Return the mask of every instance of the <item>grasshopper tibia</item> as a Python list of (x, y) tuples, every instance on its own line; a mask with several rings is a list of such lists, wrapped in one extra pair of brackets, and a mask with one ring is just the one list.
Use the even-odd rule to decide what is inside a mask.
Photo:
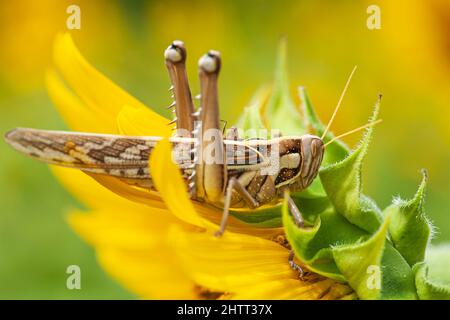
[(303, 228), (304, 226), (304, 220), (300, 211), (297, 206), (293, 200), (289, 195), (288, 198), (288, 207), (290, 211), (291, 212), (295, 222), (298, 227)]
[(218, 237), (222, 236), (225, 230), (227, 221), (229, 216), (229, 212), (232, 196), (233, 190), (236, 190), (241, 196), (250, 208), (255, 208), (259, 206), (258, 202), (253, 198), (246, 188), (242, 186), (236, 178), (231, 178), (228, 183), (225, 197), (224, 206), (220, 227), (218, 231), (216, 231), (215, 236)]

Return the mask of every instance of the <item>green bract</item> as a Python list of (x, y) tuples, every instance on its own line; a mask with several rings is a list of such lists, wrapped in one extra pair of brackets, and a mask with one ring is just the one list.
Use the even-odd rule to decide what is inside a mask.
[[(250, 211), (232, 211), (232, 215), (247, 223), (267, 228), (284, 226), (287, 238), (296, 255), (310, 270), (327, 277), (348, 283), (356, 292), (361, 299), (450, 299), (450, 246), (430, 248), (429, 244), (432, 233), (432, 226), (424, 212), (424, 201), (427, 178), (424, 170), (422, 181), (414, 197), (408, 201), (397, 198), (385, 210), (381, 210), (372, 199), (362, 192), (361, 175), (362, 165), (373, 135), (374, 127), (367, 129), (359, 145), (352, 151), (342, 142), (338, 140), (327, 146), (319, 175), (308, 189), (291, 195), (305, 218), (306, 228), (300, 228), (295, 224), (286, 203)], [(302, 112), (296, 108), (290, 96), (286, 62), (286, 44), (283, 40), (280, 47), (274, 86), (271, 92), (266, 88), (259, 91), (239, 119), (237, 127), (244, 130), (282, 128), (282, 135), (301, 135), (307, 133), (306, 128), (311, 128), (314, 134), (321, 136), (325, 127), (318, 117), (304, 88), (298, 88), (302, 104)], [(380, 104), (380, 97), (375, 105), (370, 121), (377, 120)], [(324, 138), (325, 143), (334, 137), (330, 131)], [(256, 137), (251, 133), (247, 138)]]
[[(271, 95), (268, 101), (264, 112), (267, 119), (271, 119), (267, 123), (268, 129), (278, 129), (283, 128), (283, 135), (294, 135), (299, 133), (299, 131), (305, 132), (305, 126), (298, 112), (294, 103), (291, 98), (289, 84), (288, 75), (286, 71), (287, 65), (286, 57), (287, 47), (285, 39), (283, 39), (280, 43), (274, 82)], [(291, 116), (286, 117), (286, 113)]]

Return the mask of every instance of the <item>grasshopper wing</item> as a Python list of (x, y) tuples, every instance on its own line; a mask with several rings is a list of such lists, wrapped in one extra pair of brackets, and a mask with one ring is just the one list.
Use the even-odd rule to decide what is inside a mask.
[(105, 174), (126, 179), (151, 179), (148, 167), (148, 162), (151, 151), (160, 138), (156, 137), (131, 137), (115, 135), (82, 133), (40, 130), (23, 128), (18, 128), (7, 133), (5, 139), (13, 148), (20, 152), (45, 163), (74, 168), (90, 173)]

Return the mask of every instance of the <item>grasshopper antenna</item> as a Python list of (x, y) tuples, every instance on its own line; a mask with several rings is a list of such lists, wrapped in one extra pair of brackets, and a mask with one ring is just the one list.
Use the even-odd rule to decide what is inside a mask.
[(351, 80), (357, 68), (355, 65), (349, 77), (348, 78), (344, 88), (342, 92), (338, 102), (332, 115), (327, 125), (325, 130), (322, 135), (321, 137), (322, 141), (329, 130), (340, 107), (343, 99), (347, 90)]
[(383, 121), (384, 120), (380, 119), (375, 121), (374, 121), (347, 132), (335, 137), (329, 141), (325, 144), (324, 143), (324, 148), (328, 145), (341, 138), (357, 132), (366, 128), (371, 127)]

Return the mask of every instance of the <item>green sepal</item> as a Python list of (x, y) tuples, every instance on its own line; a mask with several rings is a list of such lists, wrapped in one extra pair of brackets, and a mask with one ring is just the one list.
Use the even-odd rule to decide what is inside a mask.
[[(304, 263), (307, 265), (310, 270), (326, 277), (341, 281), (345, 281), (344, 275), (342, 275), (334, 262), (330, 246), (321, 246), (320, 241), (326, 241), (326, 239), (321, 238), (320, 230), (322, 225), (321, 216), (319, 216), (312, 227), (306, 228), (298, 228), (289, 212), (286, 199), (282, 207), (282, 218), (286, 236), (294, 251), (296, 256)], [(318, 251), (316, 247), (320, 247)]]
[(450, 300), (450, 244), (433, 245), (428, 247), (425, 262), (421, 262), (414, 265), (413, 270), (415, 273), (415, 279), (417, 291), (420, 299), (429, 300), (434, 300), (439, 299), (446, 300)]
[(368, 240), (350, 245), (345, 245), (333, 248), (333, 255), (336, 263), (339, 269), (345, 277), (350, 285), (356, 292), (359, 298), (364, 299), (416, 299), (413, 273), (410, 267), (398, 252), (392, 246), (387, 240), (388, 229), (391, 221), (388, 215), (378, 230)]
[[(375, 232), (379, 227), (381, 223), (381, 212), (377, 207), (374, 202), (361, 194), (361, 173), (362, 163), (366, 154), (373, 132), (373, 127), (367, 128), (367, 130), (358, 148), (342, 161), (328, 166), (320, 170), (319, 175), (323, 186), (334, 208), (350, 222), (371, 233)], [(379, 100), (375, 106), (371, 122), (376, 120), (379, 112)]]
[[(372, 235), (347, 221), (343, 216), (337, 213), (330, 207), (323, 211), (312, 226), (307, 228), (298, 228), (288, 210), (287, 203), (282, 207), (283, 215), (283, 222), (287, 238), (298, 258), (314, 272), (335, 280), (348, 282), (361, 299), (416, 299), (413, 274), (409, 265), (396, 250), (386, 239), (389, 220), (385, 220), (378, 230)], [(368, 287), (367, 283), (375, 276), (369, 266), (374, 266), (379, 273), (380, 279), (380, 288)]]
[(264, 206), (257, 209), (249, 210), (230, 210), (230, 215), (241, 221), (245, 223), (250, 224), (254, 227), (267, 228), (277, 228), (282, 226), (281, 215), (281, 204), (273, 206)]
[[(381, 283), (382, 279), (381, 262), (384, 249), (389, 221), (387, 217), (380, 228), (372, 237), (365, 241), (333, 247), (332, 251), (335, 262), (341, 272), (345, 277), (349, 284), (356, 292), (361, 299), (378, 299), (381, 293)], [(375, 273), (371, 273), (370, 267), (374, 267)]]
[(437, 245), (431, 245), (428, 247), (425, 262), (429, 267), (428, 274), (429, 278), (434, 279), (438, 279), (443, 284), (450, 287), (450, 243), (445, 243)]
[[(256, 210), (232, 210), (231, 215), (246, 223), (263, 228), (273, 228), (284, 226), (287, 238), (298, 258), (312, 271), (335, 280), (346, 281), (354, 288), (360, 298), (367, 299), (416, 299), (418, 296), (423, 299), (448, 299), (450, 295), (450, 274), (447, 268), (450, 258), (446, 262), (440, 257), (433, 259), (441, 263), (438, 269), (428, 258), (425, 265), (422, 261), (432, 228), (423, 214), (423, 198), (426, 181), (423, 180), (414, 198), (409, 201), (396, 200), (383, 214), (374, 201), (362, 193), (361, 180), (361, 169), (373, 131), (370, 127), (359, 145), (352, 153), (342, 141), (337, 140), (327, 146), (319, 177), (307, 190), (290, 194), (305, 219), (306, 228), (298, 228), (288, 210), (287, 202), (269, 207), (265, 206)], [(317, 136), (322, 136), (325, 127), (318, 117), (304, 88), (298, 89), (302, 101), (303, 121), (290, 96), (286, 64), (286, 44), (283, 40), (280, 44), (274, 85), (271, 92), (267, 87), (259, 90), (239, 119), (236, 127), (246, 131), (246, 138), (257, 138), (258, 134), (248, 133), (249, 129), (257, 130), (275, 128), (281, 128), (283, 135), (302, 134), (307, 132), (306, 127), (313, 128)], [(366, 286), (374, 274), (368, 271), (368, 267), (378, 268), (382, 287), (376, 288)], [(437, 282), (434, 278), (442, 279), (442, 275), (431, 277), (437, 270), (443, 270), (448, 283)], [(375, 121), (378, 115), (379, 105), (378, 100), (371, 121)], [(329, 131), (324, 138), (325, 144), (335, 137)]]
[(430, 223), (424, 213), (423, 205), (427, 180), (427, 175), (424, 170), (422, 181), (413, 199), (408, 201), (403, 200), (396, 198), (391, 206), (385, 209), (384, 214), (392, 216), (392, 223), (389, 229), (391, 239), (395, 247), (402, 255), (406, 259), (410, 266), (423, 261), (425, 257), (425, 253), (429, 242), (432, 228)]
[(407, 262), (401, 255), (392, 245), (388, 240), (386, 242), (381, 263), (382, 277), (382, 290), (379, 299), (388, 300), (414, 300), (418, 298), (416, 292), (414, 280), (414, 275), (412, 269)]
[(421, 262), (416, 264), (413, 268), (415, 275), (415, 282), (419, 298), (423, 300), (450, 300), (450, 285), (446, 284), (441, 284), (436, 280), (430, 279), (429, 274), (429, 267), (426, 262)]
[[(307, 265), (310, 270), (327, 277), (345, 282), (345, 278), (336, 265), (334, 259), (332, 252), (333, 246), (345, 243), (353, 243), (369, 236), (367, 232), (348, 222), (343, 216), (336, 213), (328, 201), (328, 207), (319, 214), (313, 224), (306, 228), (299, 228), (295, 223), (289, 212), (286, 201), (282, 207), (283, 217), (283, 225), (285, 229), (286, 236), (296, 255), (301, 261)], [(301, 212), (307, 218), (307, 212), (306, 207), (303, 207)]]
[(305, 122), (302, 118), (291, 97), (287, 66), (287, 44), (285, 39), (281, 39), (279, 46), (275, 74), (275, 78), (271, 95), (267, 103), (265, 110), (265, 116), (269, 129), (280, 130), (283, 135), (299, 135), (307, 133)]
[[(267, 129), (262, 117), (262, 112), (264, 105), (267, 101), (270, 89), (266, 86), (259, 89), (252, 98), (249, 104), (244, 109), (241, 115), (235, 125), (240, 131), (241, 136), (239, 137), (245, 139), (258, 138), (263, 131)], [(270, 131), (268, 134), (263, 136), (264, 139), (270, 138)]]
[[(301, 192), (292, 193), (291, 196), (302, 213), (304, 219), (311, 225), (316, 221), (317, 216), (329, 207), (330, 203), (325, 193), (324, 192), (319, 179), (316, 179), (309, 188)], [(250, 210), (250, 209), (239, 210), (233, 209), (229, 210), (231, 215), (241, 221), (258, 227), (267, 228), (275, 228), (282, 227), (282, 203), (277, 203), (279, 204), (263, 206), (259, 208)]]
[[(325, 130), (325, 126), (320, 120), (317, 115), (309, 97), (304, 87), (299, 87), (299, 94), (302, 104), (303, 115), (304, 115), (308, 123), (314, 130), (317, 136), (322, 137)], [(342, 160), (347, 157), (350, 151), (347, 145), (343, 142), (339, 140), (336, 140), (327, 146), (323, 161), (322, 162), (322, 166), (326, 166), (337, 162)], [(335, 137), (329, 130), (323, 139), (325, 143), (329, 141)]]

